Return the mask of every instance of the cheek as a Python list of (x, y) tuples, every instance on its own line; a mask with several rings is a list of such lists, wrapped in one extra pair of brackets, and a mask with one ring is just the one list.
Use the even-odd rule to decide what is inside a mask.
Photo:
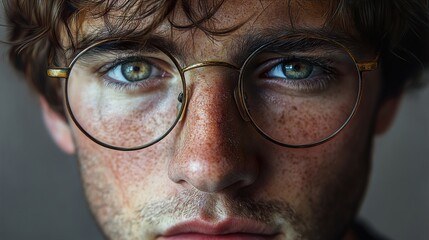
[(306, 193), (323, 195), (323, 191), (349, 181), (361, 181), (360, 176), (366, 176), (369, 166), (369, 156), (370, 148), (368, 134), (363, 134), (358, 137), (348, 138), (345, 133), (343, 136), (337, 136), (335, 139), (320, 146), (313, 147), (312, 149), (301, 149), (287, 150), (280, 148), (266, 146), (264, 155), (261, 160), (263, 169), (261, 177), (261, 185), (264, 185), (266, 190), (274, 193), (276, 189), (285, 189), (285, 195), (301, 195)]
[(301, 222), (306, 226), (309, 235), (325, 233), (329, 237), (340, 229), (344, 229), (355, 215), (364, 194), (368, 178), (369, 168), (369, 155), (370, 151), (367, 134), (357, 138), (350, 138), (345, 134), (322, 146), (315, 147), (311, 149), (298, 149), (286, 151), (280, 148), (264, 148), (271, 150), (269, 156), (265, 155), (264, 162), (264, 170), (261, 174), (259, 182), (255, 186), (258, 190), (252, 189), (255, 198), (279, 199), (290, 204)]
[[(276, 172), (276, 176), (284, 182), (276, 184), (266, 184), (272, 186), (284, 186), (290, 189), (295, 189), (299, 188), (297, 192), (301, 191), (305, 192), (314, 191), (323, 186), (329, 187), (331, 183), (334, 185), (343, 184), (338, 182), (362, 182), (367, 180), (361, 180), (360, 175), (365, 179), (369, 169), (370, 157), (373, 133), (373, 124), (377, 103), (379, 84), (378, 78), (380, 76), (376, 73), (364, 75), (364, 85), (362, 98), (358, 109), (355, 115), (342, 131), (329, 141), (314, 147), (299, 149), (295, 149), (279, 147), (271, 144), (263, 144), (259, 151), (259, 155), (263, 158), (262, 162), (267, 173)], [(305, 131), (311, 132), (315, 132), (326, 125), (315, 124), (321, 122), (338, 122), (336, 117), (320, 117), (312, 123), (304, 121), (296, 125), (305, 124)], [(330, 111), (334, 112), (343, 109), (339, 106), (334, 109), (324, 108), (324, 111)], [(305, 109), (313, 109), (310, 105), (306, 105), (304, 101), (302, 105), (308, 107)], [(275, 132), (285, 132), (277, 127)], [(269, 174), (263, 179), (269, 179), (271, 174)], [(299, 114), (299, 116), (308, 116), (308, 114)], [(270, 161), (266, 159), (275, 159), (275, 161)], [(288, 112), (293, 112), (293, 108), (292, 109)], [(354, 97), (348, 100), (355, 99)]]
[[(138, 151), (124, 152), (108, 149), (100, 146), (90, 140), (77, 129), (74, 130), (75, 137), (78, 148), (79, 160), (84, 187), (91, 209), (96, 216), (100, 225), (107, 229), (114, 229), (115, 225), (120, 226), (124, 224), (129, 226), (133, 225), (122, 221), (131, 221), (137, 217), (139, 209), (147, 203), (155, 201), (164, 196), (171, 194), (167, 192), (167, 188), (161, 188), (158, 186), (163, 186), (168, 178), (166, 172), (162, 170), (170, 154), (169, 150), (166, 146), (169, 144), (162, 141), (148, 148)], [(118, 222), (114, 224), (116, 218)]]
[(178, 114), (180, 103), (177, 98), (182, 91), (180, 84), (176, 81), (170, 80), (171, 84), (165, 86), (160, 84), (162, 86), (143, 87), (131, 90), (122, 89), (116, 89), (120, 87), (109, 86), (101, 80), (93, 76), (91, 79), (89, 71), (79, 71), (79, 66), (77, 66), (78, 70), (72, 72), (71, 79), (68, 83), (68, 94), (69, 104), (75, 118), (82, 128), (90, 134), (94, 138), (108, 145), (123, 148), (133, 148), (152, 143), (161, 137), (173, 126)]
[[(295, 210), (309, 226), (316, 228), (341, 229), (330, 225), (341, 221), (345, 224), (355, 215), (365, 191), (370, 169), (370, 158), (373, 133), (373, 121), (376, 104), (377, 92), (377, 85), (368, 85), (364, 92), (365, 94), (358, 112), (346, 128), (331, 140), (321, 145), (309, 148), (299, 149), (291, 149), (279, 147), (272, 144), (262, 144), (258, 151), (262, 169), (258, 189), (261, 189), (258, 195), (282, 199), (291, 203)], [(322, 232), (326, 230), (318, 229)]]

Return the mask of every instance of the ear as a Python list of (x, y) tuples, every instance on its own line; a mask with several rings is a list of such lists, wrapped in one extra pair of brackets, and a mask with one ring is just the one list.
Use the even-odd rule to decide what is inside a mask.
[(65, 118), (58, 113), (53, 110), (52, 109), (44, 98), (40, 96), (39, 100), (41, 105), (43, 116), (44, 121), (47, 128), (50, 134), (54, 141), (65, 153), (72, 154), (75, 152), (75, 147), (72, 136), (71, 129), (67, 122)]
[(378, 135), (385, 133), (390, 127), (392, 124), (395, 117), (400, 104), (402, 97), (402, 93), (397, 96), (388, 98), (384, 100), (382, 100), (378, 109), (375, 125), (375, 134)]

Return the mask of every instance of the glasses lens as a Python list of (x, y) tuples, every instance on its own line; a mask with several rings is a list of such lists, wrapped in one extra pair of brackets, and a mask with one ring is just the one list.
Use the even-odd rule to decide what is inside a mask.
[(100, 143), (117, 148), (133, 149), (149, 145), (159, 140), (171, 130), (177, 121), (183, 106), (182, 99), (184, 90), (181, 76), (176, 65), (168, 55), (154, 47), (144, 45), (134, 42), (121, 42), (115, 41), (97, 45), (83, 52), (74, 62), (67, 83), (67, 95), (70, 112), (76, 123), (87, 135)]
[(247, 60), (242, 71), (240, 86), (244, 99), (244, 103), (249, 116), (255, 125), (263, 134), (272, 139), (283, 144), (301, 146), (314, 144), (322, 141), (332, 136), (345, 125), (354, 112), (359, 97), (360, 85), (360, 79), (356, 64), (348, 52), (340, 45), (332, 41), (316, 38), (296, 38), (292, 37), (275, 42), (260, 49)]

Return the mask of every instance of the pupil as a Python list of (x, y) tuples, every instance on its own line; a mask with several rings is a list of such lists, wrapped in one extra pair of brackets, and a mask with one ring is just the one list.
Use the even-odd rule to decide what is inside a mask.
[(293, 69), (296, 71), (297, 71), (301, 70), (302, 66), (301, 68), (301, 64), (297, 63), (293, 65)]

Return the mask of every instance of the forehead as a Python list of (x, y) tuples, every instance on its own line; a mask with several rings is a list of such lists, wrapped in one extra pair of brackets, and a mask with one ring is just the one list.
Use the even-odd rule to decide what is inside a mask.
[[(176, 3), (171, 11), (160, 19), (159, 14), (163, 12), (162, 8), (153, 14), (149, 14), (143, 18), (139, 17), (142, 13), (150, 12), (150, 8), (145, 5), (145, 1), (140, 1), (140, 5), (131, 9), (127, 8), (109, 8), (104, 18), (100, 18), (98, 14), (92, 14), (91, 11), (100, 11), (105, 5), (88, 11), (79, 22), (83, 23), (77, 27), (80, 33), (77, 42), (83, 48), (99, 40), (110, 38), (130, 38), (140, 40), (145, 40), (154, 37), (166, 40), (166, 44), (172, 48), (179, 49), (183, 52), (192, 50), (196, 58), (204, 58), (204, 54), (209, 55), (215, 53), (226, 56), (227, 47), (240, 47), (250, 39), (261, 38), (260, 42), (267, 41), (280, 35), (284, 36), (296, 32), (315, 33), (329, 36), (339, 34), (334, 37), (350, 37), (356, 34), (352, 32), (346, 33), (337, 31), (326, 23), (326, 15), (329, 10), (328, 6), (330, 1), (296, 0), (250, 0), (246, 1), (226, 0), (218, 4), (211, 1), (191, 1), (190, 5)], [(211, 52), (205, 47), (209, 42)], [(124, 5), (125, 0), (117, 3)]]
[[(252, 29), (259, 29), (279, 25), (290, 25), (292, 20), (294, 24), (303, 26), (307, 25), (324, 24), (324, 14), (326, 9), (322, 3), (324, 1), (316, 1), (308, 0), (304, 1), (290, 0), (253, 0), (245, 1), (229, 0), (222, 3), (216, 12), (205, 24), (209, 27), (216, 29), (220, 29), (224, 28), (237, 26), (245, 23), (240, 30), (244, 31), (248, 31)], [(190, 23), (187, 14), (187, 10), (179, 5), (174, 12), (173, 22), (185, 25)], [(197, 6), (190, 6), (193, 10)]]
[[(234, 29), (237, 31), (227, 31), (236, 35), (259, 31), (263, 29), (272, 28), (290, 27), (292, 24), (300, 28), (320, 28), (325, 22), (326, 8), (322, 1), (307, 0), (303, 1), (291, 0), (253, 0), (243, 1), (229, 0), (218, 3), (214, 1), (191, 1), (191, 5), (176, 3), (172, 6), (159, 4), (159, 9), (152, 12), (151, 6), (143, 0), (123, 0), (111, 5), (102, 4), (86, 8), (85, 14), (80, 14), (77, 26), (81, 36), (92, 35), (101, 33), (100, 38), (108, 34), (113, 35), (127, 32), (147, 34), (149, 28), (152, 33), (172, 35), (177, 32), (182, 36), (187, 33), (200, 33), (196, 30), (206, 30), (219, 36), (229, 36), (224, 31), (228, 29)], [(127, 8), (124, 2), (130, 3), (137, 2), (141, 3), (131, 8)], [(162, 16), (168, 7), (173, 7), (168, 14)]]

